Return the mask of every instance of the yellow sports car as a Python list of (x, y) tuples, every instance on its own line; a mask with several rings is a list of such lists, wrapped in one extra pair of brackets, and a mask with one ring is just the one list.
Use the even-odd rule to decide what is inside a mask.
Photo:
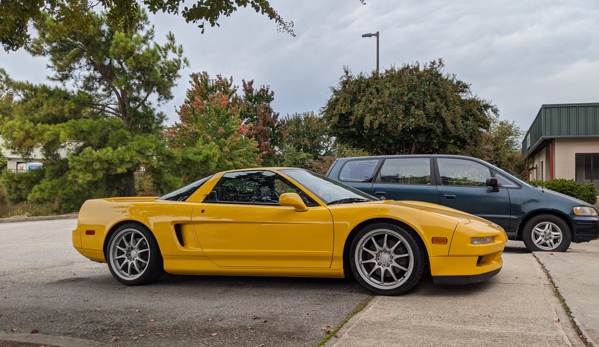
[(398, 295), (410, 290), (420, 279), (425, 271), (430, 272), (435, 283), (460, 284), (484, 281), (498, 273), (502, 266), (502, 254), (507, 238), (502, 228), (484, 219), (435, 204), (411, 201), (384, 201), (306, 170), (294, 168), (262, 168), (220, 172), (161, 197), (106, 198), (86, 201), (80, 210), (77, 227), (73, 232), (73, 245), (83, 256), (95, 261), (106, 262), (115, 279), (127, 285), (140, 285), (157, 281), (163, 273), (195, 275), (235, 275), (317, 277), (342, 278), (352, 274), (362, 286), (377, 294)]

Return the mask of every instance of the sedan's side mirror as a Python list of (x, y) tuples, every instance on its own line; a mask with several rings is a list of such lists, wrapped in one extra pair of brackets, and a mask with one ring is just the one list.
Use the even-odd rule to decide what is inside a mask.
[(490, 177), (486, 179), (486, 186), (488, 186), (492, 187), (491, 192), (498, 192), (499, 190), (498, 185), (497, 178)]
[(298, 194), (294, 193), (285, 193), (279, 196), (279, 204), (282, 206), (289, 206), (294, 207), (295, 211), (300, 212), (304, 212), (308, 211), (308, 209), (306, 205), (302, 199)]

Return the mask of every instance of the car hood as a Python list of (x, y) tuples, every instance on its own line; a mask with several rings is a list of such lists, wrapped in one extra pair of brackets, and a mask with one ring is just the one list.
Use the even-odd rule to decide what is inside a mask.
[(419, 201), (400, 201), (388, 200), (383, 203), (387, 203), (402, 206), (416, 209), (436, 214), (463, 224), (476, 223), (481, 223), (496, 228), (498, 227), (498, 225), (485, 219), (479, 217), (459, 210), (437, 204)]
[(546, 194), (560, 197), (566, 200), (567, 200), (573, 204), (573, 206), (590, 206), (592, 207), (593, 205), (568, 195), (551, 190), (546, 188), (540, 187), (534, 187), (540, 192)]

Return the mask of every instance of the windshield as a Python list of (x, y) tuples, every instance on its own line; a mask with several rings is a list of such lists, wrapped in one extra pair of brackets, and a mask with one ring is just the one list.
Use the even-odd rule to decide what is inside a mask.
[(213, 176), (209, 176), (194, 182), (184, 187), (160, 197), (156, 200), (186, 201), (199, 187), (200, 187)]
[(357, 202), (373, 201), (380, 200), (375, 197), (330, 179), (326, 177), (307, 170), (297, 169), (284, 169), (280, 171), (300, 184), (322, 200), (326, 204), (348, 203)]

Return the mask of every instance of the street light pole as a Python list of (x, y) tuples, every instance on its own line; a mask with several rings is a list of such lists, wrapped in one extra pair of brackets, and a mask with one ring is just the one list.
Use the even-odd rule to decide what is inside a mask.
[(363, 38), (376, 36), (376, 65), (377, 73), (379, 73), (379, 31), (375, 32), (377, 33), (367, 33), (362, 35)]

